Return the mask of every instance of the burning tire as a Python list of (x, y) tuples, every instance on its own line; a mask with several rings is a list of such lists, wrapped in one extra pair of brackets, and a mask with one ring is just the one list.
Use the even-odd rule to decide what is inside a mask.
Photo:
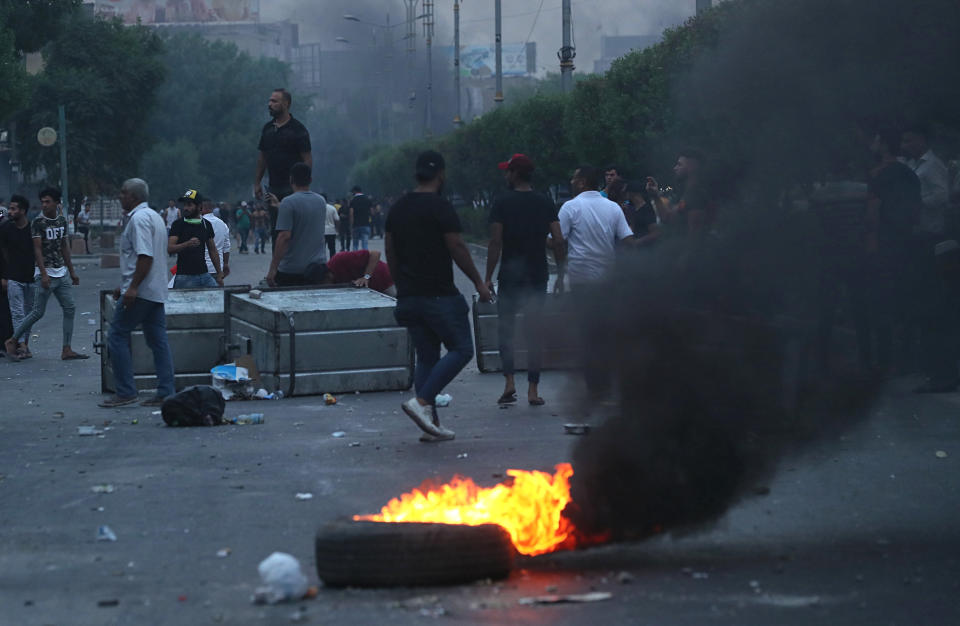
[(502, 527), (492, 524), (473, 526), (424, 523), (350, 522), (331, 523), (318, 531), (315, 542), (315, 551), (318, 576), (328, 586), (386, 587), (391, 586), (421, 586), (457, 584), (485, 578), (498, 579), (507, 577), (512, 568), (515, 551), (508, 534)]

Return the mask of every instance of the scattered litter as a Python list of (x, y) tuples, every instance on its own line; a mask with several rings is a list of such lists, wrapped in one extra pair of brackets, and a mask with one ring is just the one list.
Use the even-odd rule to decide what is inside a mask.
[(362, 444), (358, 441), (354, 441), (349, 443), (349, 447), (360, 447), (361, 445)]
[(97, 325), (97, 321), (94, 319), (88, 319), (87, 321), (88, 325), (92, 326), (96, 326)]
[(225, 558), (229, 556), (231, 554), (232, 550), (229, 548), (222, 548), (216, 552), (216, 556), (219, 558)]
[(275, 552), (259, 564), (258, 569), (261, 579), (264, 584), (256, 589), (252, 598), (253, 604), (274, 604), (286, 601), (296, 601), (302, 599), (308, 592), (307, 580), (301, 570), (299, 561), (294, 557), (285, 553)]
[(115, 599), (111, 599), (107, 600), (101, 600), (97, 602), (97, 607), (115, 607), (119, 605), (119, 600)]
[(92, 312), (82, 312), (81, 315), (82, 316), (92, 315)]
[(612, 598), (613, 594), (609, 592), (593, 592), (584, 594), (552, 595), (529, 597), (523, 597), (518, 599), (518, 604), (523, 605), (546, 604), (573, 603), (585, 603), (603, 601)]
[(250, 414), (246, 414), (231, 418), (227, 418), (229, 423), (237, 425), (252, 425), (263, 424), (265, 420), (263, 413), (254, 413)]
[(438, 618), (446, 615), (447, 611), (440, 603), (439, 597), (435, 595), (429, 595), (425, 596), (419, 596), (392, 603), (388, 606), (395, 608), (401, 608), (409, 610), (415, 610), (420, 616), (427, 617)]
[(304, 607), (300, 607), (294, 612), (289, 615), (289, 621), (296, 623), (307, 621), (308, 618), (306, 608)]
[(945, 458), (949, 457), (947, 452), (942, 450), (939, 450), (935, 452), (935, 456), (938, 458)]
[(103, 525), (98, 527), (96, 535), (96, 541), (103, 541), (116, 542), (117, 540), (117, 536), (108, 525)]
[(309, 500), (313, 498), (313, 494), (308, 492), (304, 492), (300, 493), (297, 493), (295, 496), (296, 499), (301, 501), (305, 500)]
[(79, 436), (95, 436), (102, 435), (104, 431), (96, 428), (95, 426), (79, 426), (77, 428)]
[(457, 458), (460, 459), (468, 458), (468, 453), (462, 453), (457, 455)]
[(452, 396), (448, 394), (438, 394), (435, 398), (435, 407), (448, 407), (452, 400)]
[(568, 423), (564, 425), (564, 430), (565, 434), (574, 435), (584, 435), (589, 433), (591, 428), (589, 424), (581, 423)]
[(65, 416), (64, 412), (60, 411), (57, 411), (53, 413), (53, 417), (58, 418), (62, 418)]
[(337, 398), (330, 393), (326, 393), (322, 396), (326, 405), (335, 405), (337, 402)]
[(133, 425), (135, 425), (139, 424), (139, 419), (137, 418), (133, 418), (130, 423)]
[(247, 368), (238, 366), (234, 363), (215, 367), (210, 370), (212, 377), (212, 385), (222, 396), (224, 400), (239, 399), (248, 399), (255, 396), (255, 391)]
[(154, 410), (156, 411), (152, 411), (152, 415), (161, 415), (162, 413), (162, 411), (160, 410)]
[(269, 392), (265, 391), (267, 390), (262, 388), (258, 389), (253, 396), (259, 399), (266, 399), (270, 396)]
[(635, 581), (635, 577), (631, 573), (626, 571), (621, 571), (617, 576), (617, 581), (621, 584), (629, 584)]
[(105, 493), (107, 494), (115, 492), (115, 486), (111, 484), (101, 484), (99, 485), (95, 485), (90, 489), (95, 493)]
[(343, 431), (336, 431), (331, 434), (332, 437), (336, 438), (340, 438), (344, 437), (346, 433)]

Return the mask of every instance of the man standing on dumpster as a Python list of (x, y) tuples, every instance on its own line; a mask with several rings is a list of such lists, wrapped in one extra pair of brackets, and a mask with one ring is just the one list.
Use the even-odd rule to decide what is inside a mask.
[(135, 178), (124, 181), (120, 191), (120, 202), (127, 222), (120, 238), (120, 262), (122, 277), (122, 286), (114, 291), (116, 306), (108, 338), (108, 346), (114, 373), (116, 394), (100, 403), (101, 408), (114, 408), (136, 403), (138, 399), (134, 377), (131, 344), (131, 332), (141, 325), (148, 347), (152, 350), (157, 378), (157, 391), (154, 397), (143, 402), (144, 406), (160, 406), (165, 398), (174, 394), (174, 368), (166, 330), (164, 305), (167, 294), (167, 270), (165, 261), (168, 242), (167, 232), (163, 218), (147, 204), (149, 189), (145, 181)]
[[(472, 358), (473, 349), (466, 301), (454, 285), (451, 260), (455, 262), (476, 287), (481, 302), (491, 300), (490, 292), (473, 263), (468, 249), (462, 238), (460, 220), (452, 205), (440, 195), (446, 174), (443, 156), (432, 150), (421, 153), (417, 158), (415, 175), (417, 187), (398, 201), (389, 212), (385, 228), (385, 249), (390, 272), (397, 285), (397, 304), (394, 315), (399, 323), (408, 328), (416, 350), (415, 386), (416, 396), (402, 404), (402, 409), (425, 434), (420, 441), (442, 441), (454, 439), (454, 432), (441, 426), (434, 404), (435, 398)], [(448, 352), (440, 359), (441, 343)]]

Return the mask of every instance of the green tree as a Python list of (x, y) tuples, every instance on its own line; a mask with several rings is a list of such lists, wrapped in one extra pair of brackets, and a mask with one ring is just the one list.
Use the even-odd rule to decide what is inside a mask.
[(69, 17), (60, 36), (43, 49), (45, 69), (32, 80), (29, 108), (18, 116), (19, 143), (25, 172), (44, 172), (51, 181), (60, 178), (59, 152), (56, 147), (43, 148), (34, 140), (38, 128), (57, 125), (59, 103), (66, 106), (68, 159), (71, 191), (91, 195), (114, 189), (124, 179), (137, 174), (139, 160), (151, 143), (146, 127), (146, 119), (155, 100), (154, 93), (163, 80), (164, 70), (159, 60), (163, 45), (152, 29), (138, 26), (125, 26), (118, 22), (89, 17), (79, 12)]
[(149, 183), (153, 204), (165, 207), (167, 199), (176, 199), (188, 188), (206, 190), (209, 182), (200, 175), (200, 156), (194, 144), (186, 138), (180, 138), (172, 142), (161, 140), (155, 143), (143, 157), (141, 163), (142, 177)]

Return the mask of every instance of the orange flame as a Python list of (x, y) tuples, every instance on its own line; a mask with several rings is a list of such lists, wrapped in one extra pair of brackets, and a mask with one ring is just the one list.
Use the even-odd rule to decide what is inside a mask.
[(505, 528), (518, 552), (527, 555), (535, 555), (550, 552), (574, 541), (575, 526), (561, 514), (570, 501), (569, 479), (573, 474), (573, 467), (568, 463), (557, 464), (554, 476), (545, 472), (510, 469), (506, 472), (513, 480), (488, 488), (478, 487), (472, 479), (456, 476), (448, 483), (432, 488), (416, 489), (390, 501), (378, 514), (353, 516), (356, 521), (401, 522), (423, 522), (470, 525), (493, 523)]

